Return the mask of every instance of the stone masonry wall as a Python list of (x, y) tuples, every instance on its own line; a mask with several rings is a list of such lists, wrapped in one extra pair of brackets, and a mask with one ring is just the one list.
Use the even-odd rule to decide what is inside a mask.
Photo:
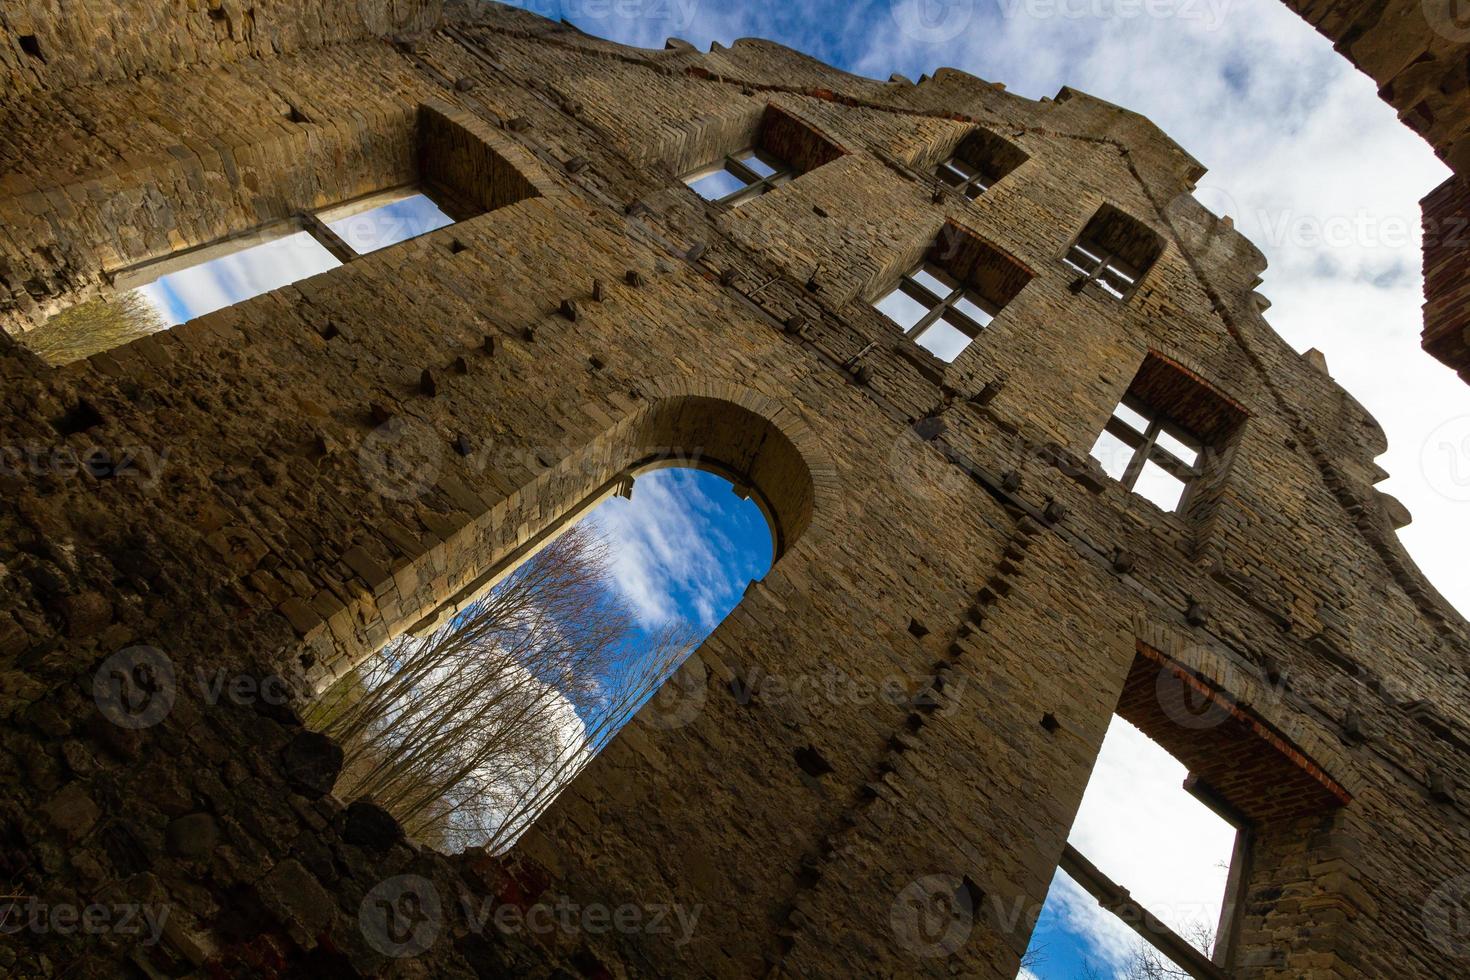
[[(1356, 402), (1275, 335), (1259, 313), (1260, 252), (1188, 195), (1202, 168), (1144, 118), (1072, 90), (1035, 103), (953, 70), (917, 84), (856, 79), (765, 41), (712, 51), (625, 49), (510, 8), (451, 3), (440, 21), (403, 4), (356, 5), (370, 29), (304, 30), (289, 44), (187, 58), (135, 39), (126, 72), (82, 70), (6, 89), (4, 158), (0, 370), (0, 750), (12, 777), (0, 790), (0, 871), (29, 907), (100, 907), (114, 918), (95, 935), (31, 918), (0, 947), (0, 967), (13, 976), (938, 975), (1014, 977), (1107, 725), (1142, 657), (1158, 665), (1160, 699), (1181, 683), (1206, 699), (1151, 732), (1198, 768), (1230, 766), (1233, 725), (1262, 739), (1228, 782), (1241, 810), (1263, 798), (1230, 975), (1241, 977), (1451, 976), (1463, 971), (1468, 812), (1466, 626), (1414, 568), (1395, 538), (1396, 506), (1374, 489), (1384, 434)], [(409, 842), (376, 805), (332, 796), (339, 754), (296, 716), (324, 682), (538, 540), (610, 480), (677, 451), (747, 484), (770, 509), (782, 549), (770, 573), (509, 855), (442, 857)], [(107, 290), (109, 269), (249, 225), (267, 192), (323, 204), (422, 173), (408, 128), (430, 102), (484, 145), (498, 208), (86, 361), (51, 369), (9, 340), (46, 307)], [(1150, 353), (1193, 373), (1246, 413), (1209, 483), (1182, 513), (1167, 514), (1103, 476), (1086, 452)], [(1031, 277), (991, 326), (950, 366), (903, 338), (868, 304), (955, 227), (1007, 254)], [(707, 205), (679, 182), (679, 172), (741, 148), (773, 110), (842, 152), (790, 184), (733, 211)], [(1126, 303), (1074, 284), (1060, 256), (1104, 203), (1151, 228), (1164, 251)], [(934, 194), (932, 168), (977, 125), (1006, 137), (1029, 158), (975, 201)], [(1336, 791), (1270, 798), (1274, 783), (1306, 774)], [(299, 3), (292, 23), (337, 25), (340, 5)], [(156, 941), (115, 921), (140, 906), (158, 926)], [(181, 8), (160, 36), (192, 37), (197, 21)], [(387, 40), (374, 16), (409, 17)]]

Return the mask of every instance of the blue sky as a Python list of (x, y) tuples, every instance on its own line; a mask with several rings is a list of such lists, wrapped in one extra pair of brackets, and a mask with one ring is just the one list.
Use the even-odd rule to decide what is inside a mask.
[[(175, 325), (290, 283), (326, 271), (340, 264), (329, 251), (304, 231), (251, 244), (233, 253), (168, 274), (138, 290), (159, 312), (167, 325)], [(419, 193), (357, 213), (340, 213), (344, 208), (321, 212), (324, 222), (355, 251), (364, 254), (450, 224), (450, 220), (426, 197)]]
[[(623, 663), (636, 664), (657, 644), (657, 637), (670, 625), (681, 624), (696, 645), (711, 633), (738, 604), (750, 582), (764, 577), (772, 565), (772, 534), (763, 513), (751, 499), (737, 496), (732, 485), (722, 478), (693, 468), (670, 468), (646, 472), (636, 477), (632, 498), (610, 497), (584, 519), (607, 539), (611, 556), (610, 583), (613, 593), (631, 611), (635, 628), (622, 645)], [(589, 713), (583, 712), (583, 721), (592, 722)]]
[(643, 627), (655, 629), (671, 618), (688, 620), (701, 638), (711, 632), (738, 602), (750, 581), (764, 577), (772, 562), (771, 530), (755, 502), (737, 496), (728, 480), (702, 471), (681, 467), (651, 471), (636, 477), (632, 499), (610, 498), (587, 518), (613, 542), (613, 575)]

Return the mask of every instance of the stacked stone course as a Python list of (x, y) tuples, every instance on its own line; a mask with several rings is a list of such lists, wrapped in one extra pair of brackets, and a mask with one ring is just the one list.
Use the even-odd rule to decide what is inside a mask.
[[(1203, 168), (1144, 118), (1070, 89), (1037, 103), (948, 69), (920, 83), (858, 79), (771, 43), (630, 50), (510, 8), (367, 1), (289, 4), (166, 6), (144, 21), (84, 6), (46, 22), (4, 14), (0, 211), (0, 441), (44, 460), (0, 471), (0, 759), (14, 776), (0, 791), (0, 871), (14, 890), (47, 903), (166, 906), (160, 941), (23, 929), (0, 948), (0, 968), (16, 976), (73, 975), (938, 975), (1014, 977), (1108, 724), (1145, 659), (1235, 708), (1239, 728), (1152, 732), (1197, 770), (1219, 766), (1242, 805), (1286, 775), (1314, 774), (1260, 809), (1228, 968), (1235, 977), (1455, 976), (1466, 941), (1434, 913), (1466, 868), (1466, 629), (1397, 544), (1401, 508), (1376, 490), (1384, 435), (1356, 401), (1275, 335), (1261, 315), (1261, 253), (1189, 195)], [(779, 558), (672, 683), (507, 855), (444, 857), (403, 839), (373, 805), (334, 798), (335, 748), (302, 729), (296, 711), (352, 661), (454, 602), (621, 480), (681, 452), (747, 488), (772, 516)], [(65, 305), (107, 292), (112, 271), (304, 209), (435, 176), (479, 197), (455, 225), (64, 368), (44, 365), (13, 340)], [(1086, 453), (1149, 357), (1209, 386), (1242, 420), (1184, 512), (1166, 513), (1105, 477)], [(871, 305), (954, 227), (988, 244), (1028, 277), (989, 328), (950, 366), (901, 337)], [(1074, 283), (1060, 257), (1104, 204), (1157, 234), (1163, 252), (1125, 303)], [(734, 210), (709, 207), (678, 178), (774, 128), (809, 168), (790, 184)], [(476, 912), (537, 904), (700, 910), (687, 943), (650, 929), (513, 931)], [(175, 675), (171, 710), (144, 728), (116, 725), (97, 698), (99, 670), (140, 646), (160, 652)], [(1014, 144), (1027, 158), (975, 201), (934, 193), (934, 169), (978, 126)], [(403, 946), (374, 923), (385, 887), (434, 895), (433, 934)], [(903, 927), (937, 880), (969, 911), (938, 939)], [(899, 698), (821, 698), (788, 682), (830, 676), (902, 683)], [(70, 471), (50, 461), (97, 450), (132, 466)], [(736, 696), (755, 676), (782, 678), (789, 695)], [(87, 56), (53, 54), (67, 37), (104, 37)], [(1229, 740), (1249, 730), (1250, 764), (1231, 768)], [(217, 678), (265, 682), (212, 699)], [(414, 460), (408, 475), (379, 465), (385, 451)]]

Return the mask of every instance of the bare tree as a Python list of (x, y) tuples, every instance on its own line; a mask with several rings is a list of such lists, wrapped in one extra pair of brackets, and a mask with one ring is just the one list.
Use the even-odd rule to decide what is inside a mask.
[(529, 791), (523, 793), (485, 840), (485, 847), (493, 853), (505, 851), (550, 803), (564, 786), (569, 784), (672, 674), (694, 646), (693, 632), (686, 624), (674, 623), (654, 636), (641, 656), (623, 661), (609, 679), (608, 696), (589, 719), (582, 738), (563, 745), (544, 760)]
[(1033, 941), (1023, 954), (1020, 963), (1021, 970), (1034, 972), (1047, 962), (1047, 951), (1049, 944), (1035, 942)]
[[(1139, 938), (1122, 967), (1109, 975), (1090, 961), (1083, 964), (1083, 980), (1171, 980), (1192, 980), (1193, 975), (1166, 958), (1154, 947)], [(1204, 923), (1194, 922), (1180, 935), (1208, 957), (1212, 952), (1215, 940), (1214, 931)]]
[(687, 628), (672, 625), (635, 650), (636, 619), (609, 587), (607, 542), (584, 523), (560, 536), (507, 579), (426, 638), (405, 637), (393, 643), (333, 686), (316, 705), (308, 721), (343, 744), (346, 757), (338, 792), (347, 797), (370, 796), (400, 819), (410, 834), (448, 850), (484, 844), (498, 850), (507, 847), (612, 736), (693, 646)]
[(67, 364), (110, 349), (166, 328), (165, 320), (140, 292), (131, 290), (109, 298), (94, 300), (72, 306), (52, 316), (41, 326), (20, 336), (18, 341), (53, 366)]

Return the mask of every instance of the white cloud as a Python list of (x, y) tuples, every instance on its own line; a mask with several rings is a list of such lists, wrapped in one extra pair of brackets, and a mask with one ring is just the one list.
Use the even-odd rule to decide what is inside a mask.
[(1212, 929), (1218, 922), (1235, 835), (1233, 828), (1181, 788), (1188, 770), (1128, 722), (1114, 716), (1070, 834), (1070, 842), (1110, 878), (1128, 888), (1133, 896), (1174, 931), (1188, 936), (1199, 922)]
[[(1187, 769), (1130, 724), (1114, 716), (1068, 839), (1076, 849), (1173, 931), (1192, 941), (1203, 929), (1212, 934), (1218, 922), (1234, 840), (1234, 829), (1181, 789)], [(1123, 974), (1144, 941), (1131, 928), (1101, 906), (1080, 885), (1059, 871), (1053, 879), (1046, 901), (1061, 930), (1083, 941), (1085, 956), (1100, 970)], [(1038, 969), (1046, 975), (1044, 951)]]
[(1087, 959), (1098, 961), (1095, 965), (1117, 971), (1124, 968), (1139, 941), (1137, 935), (1117, 918), (1104, 910), (1082, 887), (1060, 872), (1053, 878), (1047, 901), (1057, 915), (1060, 926), (1065, 932), (1082, 939), (1087, 948)]
[[(447, 226), (454, 222), (429, 198), (420, 192), (400, 197), (394, 192), (382, 195), (376, 195), (368, 201), (345, 205), (318, 213), (318, 217), (349, 246), (360, 254), (366, 254)], [(372, 206), (373, 201), (387, 201)]]
[(296, 233), (262, 243), (172, 273), (141, 288), (141, 292), (171, 325), (206, 314), (290, 283), (331, 269), (341, 264), (306, 232)]
[(705, 630), (713, 628), (736, 600), (745, 582), (738, 577), (744, 563), (729, 539), (711, 519), (719, 506), (707, 497), (688, 470), (658, 470), (637, 477), (632, 501), (613, 497), (588, 518), (611, 539), (613, 581), (645, 627), (655, 628), (685, 615)]
[[(1389, 451), (1379, 462), (1392, 476), (1380, 488), (1399, 497), (1417, 518), (1401, 537), (1418, 564), (1453, 604), (1470, 610), (1470, 568), (1459, 558), (1456, 531), (1470, 515), (1470, 496), (1450, 467), (1470, 460), (1436, 452), (1436, 428), (1470, 413), (1470, 394), (1452, 372), (1419, 350), (1421, 292), (1418, 200), (1449, 174), (1427, 146), (1377, 97), (1374, 83), (1333, 52), (1329, 42), (1277, 0), (1154, 0), (1129, 8), (1126, 0), (1005, 0), (1011, 15), (991, 18), (989, 4), (975, 3), (972, 29), (941, 46), (890, 35), (873, 37), (856, 61), (861, 71), (882, 78), (895, 69), (915, 76), (946, 63), (1001, 82), (1030, 97), (1051, 95), (1064, 83), (1147, 115), (1210, 169), (1197, 196), (1213, 210), (1229, 214), (1270, 260), (1261, 291), (1274, 302), (1267, 319), (1298, 351), (1315, 346), (1326, 354), (1333, 376), (1377, 417), (1389, 437)], [(1117, 11), (1142, 7), (1166, 16), (1118, 16)], [(1069, 16), (1078, 10), (1102, 11), (1103, 15)]]

